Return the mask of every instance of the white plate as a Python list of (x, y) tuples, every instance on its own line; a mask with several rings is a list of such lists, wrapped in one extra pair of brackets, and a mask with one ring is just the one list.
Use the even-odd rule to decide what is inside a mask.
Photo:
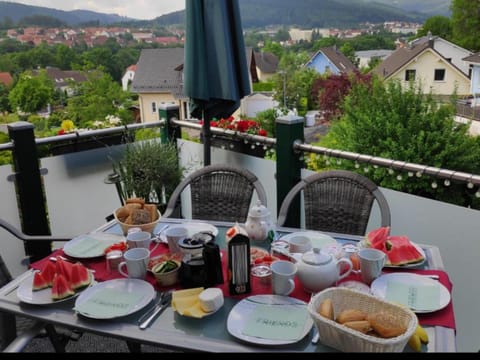
[(64, 245), (63, 250), (66, 255), (76, 258), (92, 258), (102, 256), (104, 255), (104, 250), (113, 244), (126, 241), (124, 236), (118, 234), (99, 232), (93, 232), (95, 233), (84, 234), (73, 238)]
[(374, 280), (371, 285), (371, 292), (374, 296), (385, 299), (387, 290), (387, 284), (389, 280), (393, 280), (407, 284), (435, 285), (439, 286), (440, 292), (440, 297), (439, 306), (431, 309), (421, 309), (423, 310), (411, 309), (417, 313), (428, 313), (440, 310), (447, 306), (451, 299), (450, 293), (446, 287), (438, 281), (427, 277), (415, 274), (405, 273), (393, 273), (383, 275)]
[(231, 335), (239, 339), (252, 343), (266, 345), (276, 345), (289, 344), (297, 342), (304, 338), (309, 332), (313, 325), (313, 321), (310, 315), (307, 316), (303, 331), (300, 337), (295, 340), (284, 340), (261, 338), (250, 336), (243, 334), (243, 330), (247, 324), (248, 317), (255, 309), (258, 304), (270, 304), (273, 306), (281, 306), (285, 308), (285, 311), (289, 311), (293, 307), (304, 306), (306, 312), (308, 313), (307, 304), (300, 300), (288, 296), (272, 295), (254, 295), (246, 298), (237, 303), (230, 311), (227, 321), (227, 329)]
[(385, 265), (385, 267), (390, 268), (413, 268), (422, 265), (426, 260), (426, 255), (422, 248), (418, 245), (415, 243), (411, 242), (411, 243), (423, 257), (423, 260), (422, 260), (418, 262), (402, 265)]
[(33, 273), (22, 281), (17, 289), (17, 297), (23, 302), (31, 304), (40, 305), (47, 305), (61, 302), (69, 300), (77, 296), (95, 283), (93, 275), (94, 274), (89, 271), (91, 278), (90, 284), (86, 287), (76, 290), (74, 295), (68, 297), (63, 299), (55, 300), (52, 299), (51, 294), (52, 288), (50, 287), (41, 290), (33, 291), (33, 283), (34, 273)]
[[(82, 315), (90, 318), (99, 319), (109, 319), (129, 315), (147, 306), (155, 298), (155, 291), (152, 285), (146, 281), (138, 279), (119, 279), (111, 280), (99, 283), (89, 288), (82, 292), (75, 302), (75, 310)], [(119, 298), (105, 297), (106, 291), (122, 294), (127, 297), (131, 297), (128, 302), (126, 297), (121, 305), (126, 309), (122, 311), (117, 312), (113, 315), (108, 313), (108, 311), (102, 311), (105, 309), (100, 309), (88, 312), (82, 310), (82, 305), (85, 306), (87, 301), (94, 299), (103, 306), (108, 306), (109, 303), (119, 302)]]
[[(192, 237), (195, 234), (201, 232), (208, 232), (213, 234), (213, 236), (218, 236), (218, 228), (208, 223), (202, 222), (186, 222), (181, 224), (170, 225), (169, 228), (182, 227), (187, 228), (188, 232), (188, 237)], [(162, 230), (159, 237), (162, 243), (168, 243), (166, 238), (165, 231)]]

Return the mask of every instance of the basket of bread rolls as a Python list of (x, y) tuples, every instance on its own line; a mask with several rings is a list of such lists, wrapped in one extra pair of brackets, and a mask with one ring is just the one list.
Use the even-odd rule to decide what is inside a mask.
[(330, 287), (313, 296), (308, 305), (308, 310), (319, 332), (319, 341), (323, 344), (344, 352), (402, 352), (416, 329), (418, 322), (416, 314), (407, 308), (352, 289)]
[(125, 201), (125, 205), (119, 208), (114, 211), (114, 216), (116, 220), (120, 225), (125, 236), (130, 228), (138, 227), (143, 231), (153, 233), (154, 230), (161, 217), (161, 215), (155, 204), (146, 203), (144, 199), (140, 198), (130, 198)]

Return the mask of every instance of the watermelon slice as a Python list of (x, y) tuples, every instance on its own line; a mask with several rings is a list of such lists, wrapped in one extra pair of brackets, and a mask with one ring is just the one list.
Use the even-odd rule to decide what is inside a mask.
[(391, 265), (398, 266), (405, 265), (422, 261), (424, 257), (410, 241), (407, 236), (389, 236), (385, 242), (386, 252), (388, 258), (387, 265)]
[(385, 248), (385, 243), (390, 233), (390, 228), (391, 227), (387, 226), (385, 227), (381, 227), (373, 230), (368, 233), (367, 233), (365, 241), (367, 247), (375, 248), (380, 250), (384, 250)]
[(47, 283), (47, 285), (51, 287), (53, 284), (53, 280), (56, 273), (56, 265), (53, 263), (49, 261), (48, 261), (43, 268), (41, 272), (41, 273), (43, 277)]
[(71, 296), (75, 294), (74, 290), (72, 288), (63, 274), (56, 274), (56, 275), (53, 282), (52, 291), (52, 299), (55, 300), (60, 300)]
[(34, 274), (32, 287), (33, 291), (36, 291), (44, 289), (48, 287), (49, 287), (49, 285), (47, 281), (45, 279), (40, 271), (36, 271)]
[(70, 280), (69, 282), (73, 290), (75, 290), (83, 287), (89, 285), (91, 281), (91, 277), (87, 268), (80, 263), (74, 263), (72, 267), (71, 268), (71, 274)]
[(69, 262), (62, 259), (61, 257), (57, 257), (56, 264), (56, 273), (64, 275), (67, 281), (70, 281), (71, 275), (71, 270), (73, 265), (74, 264)]

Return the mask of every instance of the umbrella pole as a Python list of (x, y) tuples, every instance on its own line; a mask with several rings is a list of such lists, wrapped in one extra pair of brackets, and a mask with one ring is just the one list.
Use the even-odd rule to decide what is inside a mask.
[(203, 115), (204, 120), (203, 125), (204, 149), (204, 166), (207, 166), (211, 164), (211, 140), (210, 117), (205, 115), (205, 110), (203, 111), (204, 117)]

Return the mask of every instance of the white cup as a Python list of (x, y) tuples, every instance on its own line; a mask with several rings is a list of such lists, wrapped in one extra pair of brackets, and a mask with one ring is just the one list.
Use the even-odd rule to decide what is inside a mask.
[(379, 250), (371, 248), (364, 248), (359, 251), (358, 255), (360, 262), (360, 271), (363, 283), (370, 285), (372, 281), (379, 277), (386, 262), (386, 254)]
[(300, 235), (295, 235), (297, 236), (292, 236), (289, 240), (289, 252), (292, 253), (304, 253), (312, 249), (312, 244), (311, 239), (306, 236)]
[(294, 290), (295, 286), (294, 277), (297, 272), (297, 265), (289, 261), (282, 260), (278, 260), (271, 263), (270, 267), (272, 274), (272, 290), (273, 294), (280, 295), (288, 295)]
[[(129, 278), (145, 279), (146, 274), (150, 255), (150, 251), (145, 248), (135, 248), (127, 250), (124, 254), (124, 260), (118, 266), (118, 271), (123, 275)], [(127, 268), (127, 272), (124, 272), (123, 268), (125, 265)]]
[(188, 229), (184, 227), (178, 226), (173, 226), (175, 227), (170, 227), (165, 230), (165, 236), (167, 240), (170, 253), (173, 254), (181, 253), (181, 250), (178, 244), (178, 242), (188, 237)]
[(126, 241), (129, 249), (136, 248), (144, 248), (149, 249), (152, 240), (150, 232), (141, 231), (137, 231), (135, 232), (131, 232), (127, 234)]

